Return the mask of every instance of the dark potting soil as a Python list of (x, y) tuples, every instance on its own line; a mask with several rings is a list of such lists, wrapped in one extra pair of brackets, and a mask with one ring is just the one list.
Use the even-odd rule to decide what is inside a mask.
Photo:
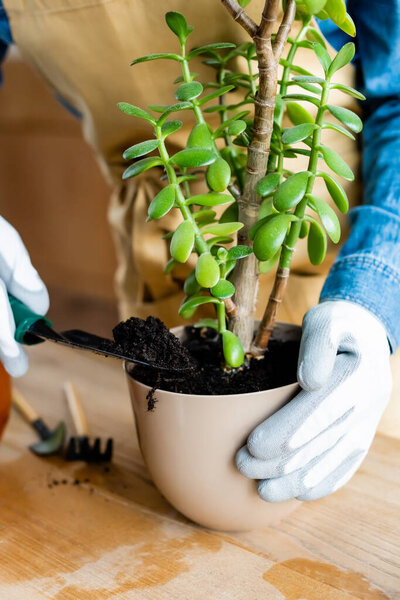
[[(219, 335), (212, 329), (206, 328), (199, 329), (192, 327), (186, 327), (182, 343), (174, 336), (179, 347), (183, 347), (193, 361), (194, 365), (193, 370), (183, 373), (159, 371), (138, 365), (133, 365), (128, 369), (135, 379), (153, 388), (148, 397), (150, 411), (154, 406), (156, 399), (155, 389), (159, 389), (181, 393), (203, 395), (223, 395), (246, 393), (270, 389), (296, 382), (296, 376), (299, 347), (299, 339), (271, 338), (268, 349), (264, 356), (259, 359), (250, 359), (249, 364), (226, 372), (222, 367), (224, 363), (221, 343)], [(173, 365), (174, 354), (163, 357)]]

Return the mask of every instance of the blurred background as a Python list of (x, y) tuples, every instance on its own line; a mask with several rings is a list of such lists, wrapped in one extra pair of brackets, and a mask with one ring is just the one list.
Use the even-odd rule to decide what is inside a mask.
[(113, 244), (107, 222), (107, 207), (110, 191), (91, 150), (82, 137), (79, 121), (65, 110), (44, 83), (20, 57), (17, 50), (12, 47), (2, 68), (3, 85), (0, 91), (0, 196), (1, 214), (19, 231), (30, 253), (32, 261), (49, 289), (51, 304), (49, 315), (57, 329), (81, 328), (107, 336), (118, 319), (113, 283), (116, 262)]

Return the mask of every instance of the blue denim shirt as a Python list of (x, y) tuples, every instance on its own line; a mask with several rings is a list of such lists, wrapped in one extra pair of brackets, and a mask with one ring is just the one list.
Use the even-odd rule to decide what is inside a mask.
[[(347, 0), (348, 10), (357, 25), (357, 47), (356, 64), (359, 86), (367, 98), (363, 105), (364, 114), (363, 151), (364, 205), (350, 210), (351, 232), (328, 276), (321, 294), (321, 301), (336, 299), (350, 300), (364, 306), (379, 318), (386, 328), (390, 344), (393, 351), (400, 345), (400, 0)], [(12, 39), (8, 21), (0, 0), (0, 60), (4, 55)], [(346, 36), (330, 23), (321, 21), (321, 28), (331, 43), (338, 48), (346, 41)]]

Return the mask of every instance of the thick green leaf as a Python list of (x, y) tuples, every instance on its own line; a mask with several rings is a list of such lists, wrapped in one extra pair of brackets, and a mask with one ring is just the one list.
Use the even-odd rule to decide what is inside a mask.
[(123, 154), (123, 159), (133, 159), (147, 154), (155, 150), (159, 145), (159, 140), (148, 140), (137, 144), (127, 149)]
[(326, 5), (325, 3), (324, 9), (330, 18), (335, 24), (340, 26), (345, 20), (346, 16), (346, 5), (344, 0), (327, 0)]
[(306, 123), (284, 130), (282, 137), (282, 142), (285, 144), (293, 144), (302, 141), (311, 135), (316, 127), (316, 125), (312, 123)]
[(215, 286), (211, 288), (211, 294), (215, 297), (221, 299), (225, 299), (229, 298), (233, 296), (235, 292), (235, 288), (233, 284), (229, 281), (222, 278)]
[(163, 137), (163, 139), (179, 130), (183, 126), (183, 122), (179, 120), (170, 120), (172, 121), (167, 121), (163, 124), (161, 128), (161, 132)]
[(218, 331), (218, 323), (217, 319), (207, 318), (205, 318), (200, 321), (194, 324), (195, 329), (196, 328), (202, 328), (206, 327), (207, 328), (211, 328), (217, 331)]
[(285, 67), (289, 67), (292, 72), (307, 76), (312, 76), (312, 73), (304, 68), (297, 65), (293, 65), (293, 64), (284, 59), (280, 59), (280, 64)]
[(150, 204), (148, 208), (148, 219), (146, 220), (159, 219), (165, 215), (171, 210), (174, 205), (175, 199), (175, 189), (173, 185), (168, 185), (159, 192), (155, 197)]
[(265, 197), (270, 195), (276, 189), (279, 184), (282, 176), (278, 173), (269, 173), (259, 181), (257, 185), (257, 192), (261, 197)]
[(307, 248), (310, 261), (313, 265), (318, 265), (322, 263), (325, 257), (327, 249), (327, 242), (326, 235), (323, 229), (320, 224), (315, 221), (311, 221), (309, 231), (307, 243)]
[(353, 140), (355, 140), (356, 139), (352, 133), (345, 128), (338, 124), (329, 122), (324, 122), (322, 126), (323, 129), (330, 129), (340, 133)]
[(185, 44), (187, 38), (189, 34), (193, 31), (193, 27), (188, 25), (186, 20), (184, 16), (180, 13), (171, 11), (166, 13), (165, 18), (166, 22), (168, 26), (179, 39), (179, 40), (182, 45)]
[(214, 43), (198, 47), (191, 50), (187, 58), (190, 59), (197, 55), (212, 52), (223, 49), (232, 48), (237, 47), (232, 43), (228, 43), (222, 42), (220, 43)]
[(219, 280), (220, 274), (219, 267), (213, 256), (208, 252), (201, 254), (198, 259), (196, 266), (196, 278), (201, 287), (207, 288), (211, 288), (215, 286)]
[(208, 234), (228, 236), (231, 235), (239, 230), (243, 227), (243, 224), (239, 222), (233, 222), (229, 223), (219, 223), (207, 225), (201, 229), (202, 234)]
[(232, 136), (237, 136), (241, 134), (241, 133), (245, 131), (247, 126), (245, 121), (239, 119), (239, 120), (234, 121), (228, 128), (228, 134)]
[(272, 217), (277, 215), (279, 213), (273, 212), (261, 218), (250, 228), (249, 233), (249, 238), (250, 240), (254, 240), (254, 238), (258, 230), (263, 226), (270, 221)]
[(191, 298), (183, 302), (183, 303), (180, 307), (178, 312), (181, 317), (185, 318), (189, 318), (197, 307), (209, 303), (215, 303), (215, 304), (220, 302), (219, 300), (211, 296), (195, 296)]
[(183, 263), (187, 261), (192, 251), (194, 245), (195, 233), (192, 224), (188, 221), (183, 221), (177, 228), (172, 237), (170, 248), (171, 256), (180, 263)]
[(324, 8), (325, 3), (326, 5), (326, 0), (302, 0), (302, 4), (304, 5), (307, 10), (308, 14), (313, 15), (317, 13)]
[(349, 203), (348, 198), (345, 191), (339, 182), (336, 181), (332, 176), (327, 173), (323, 172), (319, 172), (317, 175), (323, 177), (328, 192), (338, 208), (343, 214), (347, 213), (349, 207)]
[(235, 88), (235, 86), (233, 85), (227, 85), (217, 89), (199, 100), (199, 104), (202, 105), (216, 98), (226, 94)]
[(154, 125), (156, 124), (156, 120), (146, 111), (138, 107), (128, 103), (124, 102), (119, 102), (117, 106), (120, 110), (126, 114), (140, 118), (146, 120)]
[(314, 43), (313, 46), (314, 51), (316, 55), (324, 70), (325, 74), (327, 74), (332, 61), (327, 51), (322, 45), (318, 43)]
[(138, 58), (133, 60), (129, 65), (133, 66), (137, 64), (160, 59), (166, 59), (173, 60), (181, 62), (184, 59), (178, 55), (174, 53), (155, 53), (157, 54), (152, 54), (144, 56)]
[(227, 330), (222, 333), (223, 351), (224, 357), (228, 365), (234, 368), (237, 368), (241, 366), (244, 360), (244, 351), (242, 345), (240, 341), (233, 332)]
[(291, 176), (279, 186), (274, 196), (273, 203), (276, 209), (281, 212), (284, 212), (294, 207), (301, 201), (305, 194), (309, 177), (309, 172), (300, 172)]
[(197, 81), (193, 81), (188, 83), (183, 83), (176, 89), (175, 94), (175, 98), (180, 101), (189, 101), (194, 99), (198, 97), (203, 91), (203, 87), (201, 83)]
[(300, 125), (306, 123), (314, 123), (314, 119), (303, 106), (295, 102), (288, 102), (286, 106), (287, 113), (290, 120), (295, 126)]
[(199, 210), (201, 211), (194, 212), (193, 215), (195, 219), (198, 224), (206, 224), (214, 221), (214, 220), (216, 216), (216, 212), (212, 210)]
[(217, 206), (226, 204), (233, 201), (232, 195), (214, 192), (210, 192), (207, 194), (202, 194), (193, 196), (187, 199), (186, 204), (190, 205), (194, 204), (202, 206)]
[(195, 271), (193, 270), (186, 279), (184, 285), (184, 293), (188, 296), (193, 296), (193, 295), (198, 293), (201, 289), (196, 279), (195, 275)]
[(236, 260), (244, 258), (248, 256), (252, 253), (252, 248), (248, 246), (244, 245), (238, 245), (229, 249), (228, 254), (228, 260)]
[(249, 111), (241, 111), (232, 117), (223, 122), (215, 131), (214, 134), (214, 138), (216, 138), (220, 137), (223, 133), (225, 129), (229, 128), (232, 123), (238, 120), (240, 120), (244, 117), (249, 114)]
[(181, 151), (172, 156), (171, 161), (177, 165), (182, 168), (193, 167), (199, 167), (203, 166), (208, 165), (215, 161), (218, 155), (212, 150), (205, 148), (189, 148)]
[(362, 93), (355, 89), (350, 86), (346, 86), (346, 85), (340, 83), (336, 83), (331, 86), (331, 89), (337, 89), (347, 94), (360, 100), (365, 100), (366, 98)]
[(310, 194), (307, 197), (309, 201), (309, 205), (316, 211), (320, 218), (324, 227), (328, 234), (331, 239), (334, 243), (338, 243), (340, 239), (341, 230), (339, 221), (337, 216), (333, 209), (328, 205), (325, 201), (318, 197)]
[(167, 275), (171, 273), (175, 267), (179, 265), (178, 261), (174, 260), (176, 259), (171, 258), (164, 267), (163, 272), (163, 273)]
[(301, 226), (299, 234), (299, 238), (302, 239), (308, 236), (308, 224), (304, 219), (301, 223)]
[(275, 213), (276, 215), (276, 212), (273, 206), (273, 197), (269, 197), (262, 201), (259, 212), (259, 220), (260, 220)]
[(192, 109), (192, 104), (189, 102), (181, 102), (176, 104), (166, 107), (164, 111), (159, 118), (157, 122), (158, 126), (162, 126), (167, 118), (171, 113), (176, 112), (183, 110), (188, 110)]
[(347, 164), (341, 157), (341, 156), (332, 149), (325, 146), (321, 146), (320, 150), (327, 165), (337, 174), (346, 179), (350, 181), (354, 181), (354, 174), (351, 169)]
[(354, 21), (348, 13), (346, 13), (346, 17), (344, 21), (339, 25), (340, 29), (352, 37), (355, 37), (356, 33), (356, 29)]
[(233, 238), (225, 236), (216, 236), (207, 240), (207, 244), (210, 250), (215, 246), (218, 244), (229, 244), (233, 242)]
[(318, 43), (325, 48), (326, 48), (326, 44), (324, 39), (319, 30), (312, 28), (311, 28), (307, 30), (306, 36), (309, 41)]
[(328, 77), (330, 77), (337, 71), (345, 66), (352, 61), (355, 54), (355, 47), (354, 43), (350, 42), (342, 47), (337, 54), (333, 60), (329, 68), (328, 73)]
[(207, 148), (215, 152), (214, 141), (208, 125), (205, 123), (199, 123), (194, 126), (189, 136), (187, 144), (187, 148)]
[(249, 3), (250, 5), (251, 0), (238, 0), (239, 5), (243, 8), (245, 8)]
[(238, 221), (239, 215), (238, 203), (236, 201), (227, 208), (225, 210), (222, 214), (219, 220), (220, 223), (226, 223), (236, 221)]
[(135, 176), (150, 169), (150, 168), (163, 165), (163, 161), (157, 157), (148, 157), (135, 162), (124, 171), (122, 178), (124, 180)]
[(356, 133), (358, 133), (362, 130), (363, 126), (362, 119), (352, 111), (343, 107), (336, 106), (332, 105), (327, 105), (329, 112), (342, 123), (350, 129)]
[(290, 222), (297, 219), (293, 215), (279, 214), (269, 218), (268, 222), (259, 228), (254, 237), (253, 251), (258, 260), (265, 261), (270, 260), (278, 251), (284, 241)]
[(283, 97), (284, 100), (296, 100), (309, 102), (319, 107), (320, 103), (320, 99), (313, 96), (308, 95), (304, 94), (288, 94), (284, 96)]
[(216, 161), (209, 166), (207, 172), (207, 182), (210, 188), (216, 192), (222, 192), (226, 189), (230, 182), (231, 176), (231, 172), (229, 164), (222, 158), (218, 157)]

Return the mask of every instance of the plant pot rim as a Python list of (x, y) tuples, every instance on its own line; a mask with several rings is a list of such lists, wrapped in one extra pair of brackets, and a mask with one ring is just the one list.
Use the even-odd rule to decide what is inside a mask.
[[(272, 392), (278, 389), (283, 390), (288, 389), (296, 385), (298, 386), (298, 382), (297, 380), (292, 383), (277, 387), (253, 392), (247, 392), (235, 394), (190, 394), (178, 392), (173, 392), (157, 388), (157, 393), (162, 393), (166, 398), (179, 396), (180, 397), (185, 397), (190, 398), (195, 397), (201, 399), (228, 397), (233, 399), (241, 397), (245, 398), (249, 396), (256, 396)], [(132, 373), (130, 373), (128, 367), (131, 363), (127, 361), (123, 361), (123, 368), (127, 376), (135, 381), (136, 384), (146, 390), (151, 390), (151, 387), (136, 380)], [(280, 322), (276, 324), (293, 329), (301, 330), (301, 326), (291, 323)], [(177, 327), (171, 328), (171, 331), (185, 327), (186, 326), (182, 325)]]

